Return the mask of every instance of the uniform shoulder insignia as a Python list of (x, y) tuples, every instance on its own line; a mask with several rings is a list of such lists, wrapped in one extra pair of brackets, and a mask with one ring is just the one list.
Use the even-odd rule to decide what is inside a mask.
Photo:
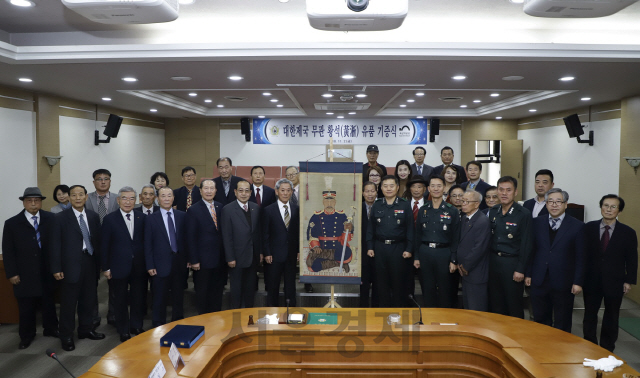
[(406, 201), (408, 200), (402, 197), (397, 197), (401, 200), (400, 201), (408, 202)]
[(382, 201), (382, 198), (376, 198), (375, 202), (377, 202)]
[(452, 207), (452, 204), (448, 203), (446, 203), (446, 206), (450, 208)]
[(340, 214), (344, 214), (344, 210), (337, 210), (336, 213)]
[(324, 210), (318, 210), (320, 211), (315, 211), (314, 215), (315, 214), (318, 215), (324, 212), (322, 211)]

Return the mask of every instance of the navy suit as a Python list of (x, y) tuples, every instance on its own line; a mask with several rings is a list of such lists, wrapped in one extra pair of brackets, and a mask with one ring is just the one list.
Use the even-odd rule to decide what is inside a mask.
[[(261, 189), (261, 207), (264, 208), (276, 202), (277, 200), (274, 189), (263, 184), (260, 189)], [(254, 185), (251, 185), (251, 196), (249, 201), (257, 203), (255, 193), (255, 189)]]
[(53, 295), (55, 287), (55, 281), (50, 272), (48, 251), (49, 245), (49, 237), (55, 216), (51, 213), (40, 209), (39, 213), (38, 230), (40, 234), (41, 248), (37, 243), (35, 226), (26, 217), (24, 210), (5, 221), (3, 233), (2, 246), (4, 265), (7, 279), (17, 276), (21, 277), (18, 285), (13, 285), (13, 291), (18, 303), (19, 311), (19, 334), (22, 339), (34, 339), (36, 332), (36, 313), (39, 303), (42, 307), (43, 326), (46, 331), (55, 332), (58, 328), (58, 320)]
[(296, 306), (296, 297), (295, 282), (297, 257), (299, 250), (299, 210), (297, 206), (293, 206), (290, 201), (287, 205), (290, 216), (289, 228), (285, 227), (284, 219), (281, 214), (278, 201), (264, 208), (262, 216), (262, 226), (264, 245), (264, 256), (272, 256), (272, 263), (266, 265), (268, 283), (267, 286), (267, 306), (272, 307), (279, 307), (279, 290), (281, 277), (284, 275), (284, 289), (285, 299), (290, 299), (290, 306)]
[[(173, 206), (175, 206), (177, 210), (185, 212), (187, 211), (187, 201), (189, 190), (184, 186), (173, 191), (174, 199)], [(191, 191), (192, 202), (191, 203), (192, 205), (198, 202), (202, 199), (199, 186), (194, 186)]]
[(458, 262), (469, 274), (461, 277), (463, 296), (463, 304), (465, 309), (480, 311), (488, 311), (488, 287), (489, 253), (490, 253), (489, 244), (491, 240), (491, 223), (486, 215), (478, 210), (468, 221), (466, 215), (462, 217), (460, 229), (460, 238), (457, 250), (457, 256)]
[[(423, 163), (421, 175), (428, 183), (430, 178), (433, 173), (433, 167)], [(418, 171), (416, 163), (415, 162), (411, 164), (411, 169), (413, 173), (413, 175), (418, 175)]]
[(628, 226), (616, 221), (606, 252), (602, 250), (600, 239), (600, 220), (587, 223), (585, 227), (586, 241), (586, 274), (584, 284), (584, 291), (585, 311), (583, 324), (584, 338), (598, 345), (598, 339), (596, 335), (598, 311), (603, 300), (605, 307), (600, 338), (600, 346), (610, 351), (614, 350), (618, 335), (619, 311), (623, 296), (623, 283), (636, 284), (637, 280), (638, 252), (638, 244), (636, 232)]
[(173, 253), (163, 217), (167, 217), (161, 210), (146, 217), (144, 238), (146, 267), (147, 271), (155, 269), (157, 274), (152, 277), (153, 311), (153, 319), (152, 323), (154, 327), (166, 323), (166, 307), (165, 298), (170, 288), (172, 292), (172, 322), (183, 318), (183, 307), (184, 285), (187, 262), (187, 254), (184, 246), (185, 224), (186, 213), (172, 208), (171, 212), (175, 225), (177, 252)]
[(90, 235), (90, 242), (93, 248), (93, 256), (83, 249), (83, 236), (73, 208), (69, 208), (55, 215), (54, 227), (51, 234), (50, 261), (52, 273), (64, 273), (64, 278), (60, 281), (60, 336), (64, 339), (72, 338), (75, 325), (75, 314), (77, 309), (79, 326), (78, 333), (90, 333), (93, 329), (93, 311), (97, 304), (97, 284), (100, 266), (100, 220), (98, 214), (85, 208), (85, 215), (84, 220)]
[(533, 220), (533, 236), (534, 246), (525, 277), (531, 277), (531, 300), (534, 318), (536, 322), (557, 328), (570, 333), (571, 331), (574, 296), (571, 292), (573, 285), (583, 286), (584, 276), (584, 224), (578, 220), (566, 214), (552, 241), (551, 237), (555, 233), (550, 229), (549, 216), (539, 216)]
[[(132, 210), (139, 212), (140, 212), (146, 215), (146, 208), (142, 205), (138, 206), (137, 206)], [(152, 214), (160, 210), (160, 207), (157, 205), (153, 205), (153, 207)]]
[[(536, 199), (535, 198), (531, 198), (523, 203), (523, 207), (527, 208), (532, 214), (533, 216), (533, 213), (534, 207), (536, 203)], [(538, 215), (538, 216), (547, 215), (549, 214), (546, 206), (547, 205), (543, 206)]]
[(216, 187), (216, 194), (214, 198), (215, 201), (220, 203), (224, 206), (236, 200), (235, 192), (233, 191), (237, 188), (237, 184), (242, 178), (232, 175), (230, 178), (230, 186), (228, 194), (226, 196), (221, 176), (213, 179), (215, 183)]
[[(145, 293), (148, 274), (145, 266), (144, 243), (144, 227), (145, 215), (140, 212), (131, 211), (130, 216), (133, 223), (133, 239), (130, 234), (123, 213), (119, 210), (104, 216), (101, 233), (101, 249), (102, 271), (110, 270), (111, 276), (111, 289), (114, 294), (114, 312), (118, 334), (128, 334), (131, 328), (141, 329), (143, 325), (143, 314), (145, 307)], [(128, 298), (131, 304), (130, 313), (127, 308)]]
[(188, 210), (186, 218), (186, 233), (185, 240), (189, 263), (193, 265), (200, 264), (200, 269), (194, 272), (194, 283), (198, 310), (198, 314), (221, 311), (223, 291), (227, 273), (222, 246), (221, 221), (222, 204), (214, 201), (213, 203), (218, 223), (217, 227), (214, 221), (208, 203), (202, 199)]
[[(488, 208), (484, 199), (487, 189), (492, 185), (490, 185), (483, 180), (481, 178), (480, 180), (475, 187), (474, 190), (482, 194), (484, 200), (480, 202), (480, 210), (484, 210), (484, 209)], [(461, 188), (466, 191), (467, 187), (470, 183), (468, 181), (461, 184), (460, 183)]]

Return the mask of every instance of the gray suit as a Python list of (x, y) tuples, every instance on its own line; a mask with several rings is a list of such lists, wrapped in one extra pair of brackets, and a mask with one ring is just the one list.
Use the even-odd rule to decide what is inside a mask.
[[(95, 191), (88, 194), (88, 198), (85, 205), (86, 209), (93, 211), (99, 214), (98, 207), (98, 195)], [(118, 194), (116, 193), (110, 192), (109, 197), (109, 202), (107, 210), (107, 215), (119, 209), (119, 206), (117, 202), (117, 198)]]
[(223, 207), (220, 224), (225, 255), (227, 262), (236, 261), (235, 267), (229, 269), (231, 298), (232, 308), (253, 307), (256, 286), (256, 272), (262, 252), (261, 207), (255, 203), (248, 200), (247, 204), (251, 221), (250, 225), (247, 220), (247, 216), (236, 199)]
[[(428, 181), (433, 172), (433, 167), (423, 163), (422, 172), (422, 176)], [(411, 168), (413, 175), (417, 175), (418, 171), (416, 163), (414, 162), (415, 163), (411, 164)]]
[(462, 218), (460, 230), (460, 240), (458, 246), (457, 255), (458, 261), (469, 274), (462, 277), (463, 302), (465, 309), (480, 311), (488, 311), (488, 293), (487, 289), (489, 262), (489, 245), (491, 238), (491, 224), (489, 220), (479, 209), (468, 221), (466, 215)]

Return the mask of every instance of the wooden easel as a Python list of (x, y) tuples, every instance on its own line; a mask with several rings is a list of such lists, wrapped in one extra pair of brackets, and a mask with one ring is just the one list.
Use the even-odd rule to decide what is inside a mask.
[[(337, 302), (335, 298), (335, 295), (334, 286), (332, 283), (331, 288), (331, 294), (330, 298), (328, 302), (324, 307), (325, 308), (342, 308)], [(333, 138), (330, 138), (329, 155), (329, 162), (333, 162), (334, 157), (333, 148)]]

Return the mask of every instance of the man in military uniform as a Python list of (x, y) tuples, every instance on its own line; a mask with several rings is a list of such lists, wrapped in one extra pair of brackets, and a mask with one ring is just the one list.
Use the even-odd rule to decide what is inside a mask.
[[(344, 250), (343, 272), (348, 273), (350, 270), (349, 263), (352, 258), (352, 252), (348, 242), (352, 240), (353, 236), (353, 224), (348, 219), (343, 210), (336, 211), (336, 191), (329, 188), (322, 193), (324, 210), (316, 211), (309, 221), (307, 232), (307, 238), (310, 250), (307, 257), (306, 262), (309, 271), (316, 272), (323, 270), (339, 267), (341, 263), (343, 250)], [(345, 241), (347, 234), (349, 238)]]
[(492, 231), (491, 246), (492, 253), (490, 257), (489, 270), (489, 302), (491, 312), (515, 317), (524, 318), (523, 302), (524, 274), (532, 249), (532, 219), (531, 212), (514, 201), (517, 194), (517, 180), (510, 176), (504, 176), (498, 180), (498, 192), (500, 204), (493, 207), (489, 213)]
[(422, 244), (415, 246), (414, 267), (421, 268), (421, 274), (423, 289), (424, 307), (432, 307), (451, 308), (455, 306), (452, 300), (453, 281), (450, 274), (457, 271), (456, 255), (459, 238), (460, 212), (452, 205), (443, 201), (444, 183), (444, 177), (439, 176), (432, 176), (428, 187), (432, 200), (426, 202), (418, 211), (416, 222), (416, 240)]
[(414, 221), (410, 203), (406, 200), (396, 196), (399, 186), (396, 176), (388, 175), (382, 178), (381, 186), (384, 198), (378, 199), (372, 206), (366, 238), (367, 242), (368, 256), (375, 257), (375, 267), (378, 286), (379, 303), (380, 307), (405, 307), (409, 305), (407, 277), (411, 272), (414, 232)]

